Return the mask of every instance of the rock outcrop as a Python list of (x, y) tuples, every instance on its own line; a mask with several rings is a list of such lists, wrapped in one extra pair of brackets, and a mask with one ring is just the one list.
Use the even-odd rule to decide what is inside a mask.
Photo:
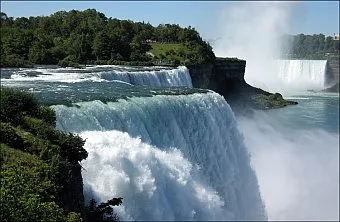
[(326, 81), (325, 83), (327, 87), (324, 91), (327, 92), (339, 92), (339, 58), (337, 57), (333, 57), (335, 58), (330, 58), (327, 60), (326, 75)]
[[(293, 104), (297, 104), (296, 102), (288, 101), (283, 99), (282, 96), (276, 96), (274, 104), (272, 101), (273, 94), (258, 88), (253, 87), (246, 83), (244, 79), (246, 64), (246, 60), (230, 59), (225, 59), (217, 58), (214, 64), (200, 65), (196, 65), (188, 67), (194, 88), (199, 88), (210, 89), (224, 96), (224, 97), (234, 110), (245, 110), (248, 108), (263, 109), (278, 108)], [(258, 101), (260, 97), (261, 102)]]

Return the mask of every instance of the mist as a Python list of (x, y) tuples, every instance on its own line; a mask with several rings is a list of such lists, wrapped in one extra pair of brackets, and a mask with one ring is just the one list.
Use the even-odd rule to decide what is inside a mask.
[(248, 118), (242, 117), (238, 119), (239, 126), (245, 137), (245, 142), (251, 155), (251, 162), (259, 181), (261, 194), (266, 206), (268, 216), (268, 220), (317, 220), (321, 221), (330, 220), (339, 220), (339, 134), (326, 131), (319, 128), (295, 129), (286, 126), (282, 126), (279, 122), (265, 112), (256, 112), (253, 118)]
[(276, 75), (279, 71), (276, 59), (279, 58), (281, 50), (281, 44), (278, 40), (282, 34), (290, 33), (290, 16), (294, 8), (300, 3), (292, 2), (238, 2), (221, 9), (218, 14), (218, 20), (216, 30), (218, 30), (216, 34), (220, 38), (212, 43), (213, 49), (217, 57), (238, 57), (247, 61), (245, 76), (246, 82), (253, 86), (258, 87), (271, 92), (283, 92), (280, 89), (280, 81)]
[[(254, 117), (238, 117), (239, 127), (244, 136), (246, 145), (251, 155), (251, 163), (258, 177), (261, 195), (264, 201), (269, 220), (339, 220), (339, 132), (329, 132), (317, 127), (293, 128), (283, 124), (281, 118), (266, 112), (255, 112)], [(299, 88), (307, 90), (310, 84), (318, 85), (323, 80), (308, 83), (309, 78), (295, 79), (298, 73), (287, 73), (297, 71), (288, 69), (281, 71), (278, 60), (283, 49), (290, 45), (283, 45), (279, 40), (282, 35), (290, 33), (292, 13), (305, 13), (297, 2), (237, 2), (226, 6), (219, 11), (216, 32), (216, 40), (211, 44), (217, 57), (236, 57), (246, 60), (245, 81), (251, 85), (270, 92), (279, 92), (284, 95), (290, 95)], [(315, 73), (313, 80), (323, 77), (323, 71)], [(279, 75), (287, 75), (288, 81), (281, 80)], [(312, 69), (309, 69), (305, 76), (298, 77), (309, 77)], [(311, 67), (315, 67), (314, 62)], [(294, 84), (299, 86), (294, 88)]]

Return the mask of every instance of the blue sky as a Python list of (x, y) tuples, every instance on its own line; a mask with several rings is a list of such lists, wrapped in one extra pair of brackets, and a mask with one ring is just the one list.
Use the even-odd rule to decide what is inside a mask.
[[(154, 25), (162, 23), (174, 23), (183, 26), (194, 26), (201, 34), (206, 39), (219, 37), (214, 35), (214, 25), (219, 18), (218, 14), (222, 11), (241, 3), (228, 1), (224, 2), (180, 1), (164, 1), (160, 2), (152, 1), (139, 2), (125, 1), (78, 1), (74, 2), (70, 1), (38, 1), (34, 2), (24, 1), (1, 1), (1, 11), (5, 12), (8, 16), (17, 17), (23, 17), (49, 15), (60, 10), (64, 10), (68, 11), (73, 9), (82, 10), (90, 8), (94, 8), (103, 13), (108, 17), (112, 17), (120, 19), (129, 19), (135, 21), (142, 21), (149, 22)], [(339, 33), (339, 1), (333, 1), (329, 2), (323, 1), (303, 1), (301, 2), (292, 2), (290, 17), (289, 30), (285, 30), (290, 34), (296, 34), (300, 33), (311, 34), (315, 34), (322, 33), (326, 35), (333, 35), (333, 33)], [(228, 23), (228, 20), (223, 22)]]

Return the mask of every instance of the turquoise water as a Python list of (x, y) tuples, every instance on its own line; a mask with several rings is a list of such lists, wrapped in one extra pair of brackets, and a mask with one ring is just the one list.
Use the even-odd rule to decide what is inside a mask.
[(276, 110), (271, 110), (267, 113), (273, 118), (273, 121), (278, 121), (284, 126), (296, 129), (301, 129), (316, 128), (323, 129), (329, 132), (335, 132), (339, 133), (339, 94), (333, 93), (305, 93), (299, 95), (291, 96), (287, 98), (298, 102), (299, 104), (295, 106), (289, 106), (285, 108)]

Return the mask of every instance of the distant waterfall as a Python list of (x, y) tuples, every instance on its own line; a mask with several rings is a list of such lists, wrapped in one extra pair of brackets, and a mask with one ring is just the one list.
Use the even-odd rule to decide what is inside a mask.
[(279, 69), (278, 76), (282, 81), (288, 87), (295, 89), (304, 90), (320, 90), (324, 88), (325, 82), (326, 68), (327, 60), (279, 60)]
[(277, 92), (282, 93), (287, 95), (296, 92), (302, 92), (310, 90), (318, 91), (324, 89), (326, 85), (326, 74), (327, 60), (278, 60), (268, 59), (267, 63), (264, 67), (260, 61), (250, 61), (247, 66), (245, 78), (246, 82), (251, 85), (273, 93)]
[(203, 94), (181, 95), (173, 96), (159, 95), (151, 97), (135, 97), (117, 102), (110, 102), (106, 104), (99, 101), (83, 102), (77, 103), (77, 107), (69, 107), (61, 105), (51, 106), (56, 112), (58, 128), (64, 131), (79, 133), (86, 140), (85, 148), (89, 153), (88, 158), (82, 162), (85, 194), (86, 198), (94, 198), (100, 202), (113, 197), (124, 197), (123, 206), (114, 208), (121, 220), (266, 220), (267, 216), (262, 201), (256, 176), (250, 165), (250, 158), (236, 123), (232, 110), (223, 97), (213, 92)]

